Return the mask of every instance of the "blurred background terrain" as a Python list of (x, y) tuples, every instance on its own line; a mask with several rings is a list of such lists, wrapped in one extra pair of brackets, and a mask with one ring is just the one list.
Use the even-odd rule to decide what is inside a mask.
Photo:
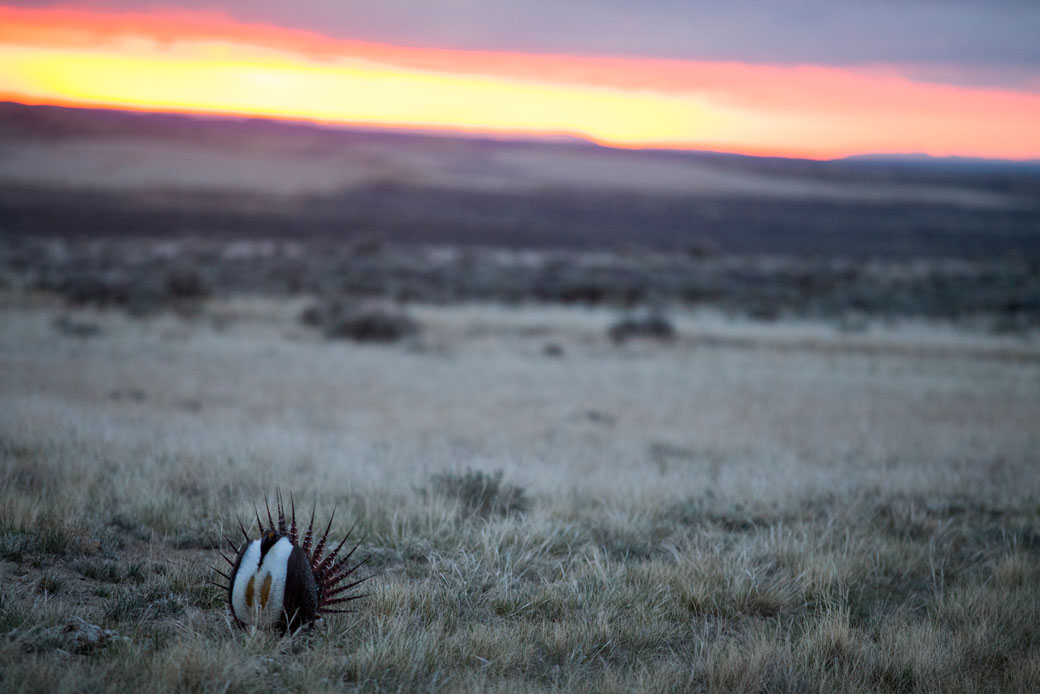
[(1040, 324), (1040, 164), (916, 157), (860, 157), (830, 162), (707, 153), (608, 149), (577, 140), (507, 140), (370, 130), (346, 130), (283, 122), (27, 106), (0, 104), (0, 276), (5, 284), (59, 291), (71, 301), (149, 310), (169, 294), (351, 295), (432, 302), (480, 299), (617, 305), (666, 302), (713, 307), (766, 319), (793, 316), (836, 318), (914, 316), (979, 322), (1005, 332)]

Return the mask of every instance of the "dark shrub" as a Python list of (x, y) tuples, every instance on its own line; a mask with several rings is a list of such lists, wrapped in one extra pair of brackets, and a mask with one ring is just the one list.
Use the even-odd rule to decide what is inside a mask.
[(646, 338), (660, 340), (673, 340), (676, 336), (676, 331), (668, 319), (655, 311), (643, 314), (635, 314), (624, 317), (609, 328), (608, 335), (612, 341), (619, 344), (634, 338)]
[(301, 312), (299, 318), (300, 322), (308, 327), (319, 328), (325, 323), (327, 318), (326, 313), (326, 307), (317, 302), (311, 302)]
[(123, 274), (115, 272), (101, 273), (93, 273), (85, 272), (71, 275), (64, 280), (61, 289), (69, 303), (75, 305), (93, 305), (102, 307), (115, 306), (125, 306), (128, 302), (131, 292), (131, 283), (129, 278)]
[(199, 300), (209, 297), (212, 292), (210, 285), (199, 272), (193, 269), (182, 269), (170, 270), (166, 278), (166, 293), (169, 298), (175, 300)]
[(710, 240), (706, 239), (700, 239), (690, 242), (684, 249), (686, 255), (692, 258), (699, 259), (716, 256), (721, 254), (721, 249), (717, 244)]
[(557, 299), (564, 304), (582, 303), (591, 305), (595, 305), (603, 302), (607, 296), (607, 289), (603, 286), (590, 281), (585, 283), (577, 283), (564, 286), (559, 289)]
[(320, 328), (327, 337), (346, 339), (362, 342), (394, 342), (415, 335), (419, 332), (419, 325), (402, 311), (377, 305), (357, 307), (350, 306), (340, 299), (328, 299), (308, 305), (301, 313), (300, 318), (302, 323), (311, 327)]
[(543, 353), (545, 356), (558, 358), (565, 356), (565, 349), (560, 343), (554, 342), (548, 342), (543, 347)]
[(58, 332), (71, 337), (82, 338), (88, 338), (98, 336), (101, 332), (100, 326), (96, 323), (84, 320), (78, 320), (68, 316), (60, 316), (54, 320), (53, 325)]
[(414, 320), (402, 313), (375, 309), (365, 309), (345, 314), (327, 324), (324, 331), (326, 336), (334, 338), (345, 338), (363, 342), (394, 342), (418, 333), (418, 327)]
[(780, 303), (769, 298), (763, 297), (756, 300), (752, 299), (746, 309), (746, 314), (751, 318), (757, 320), (771, 322), (775, 321), (780, 318), (782, 311)]
[(212, 287), (198, 271), (190, 268), (172, 269), (164, 274), (161, 269), (127, 272), (120, 270), (100, 270), (75, 272), (57, 286), (71, 305), (89, 305), (104, 308), (120, 308), (132, 315), (143, 316), (154, 314), (171, 308), (182, 313), (190, 313), (201, 307), (201, 302), (212, 294)]
[(479, 470), (468, 470), (464, 473), (448, 472), (433, 475), (431, 479), (433, 492), (459, 502), (462, 509), (470, 514), (485, 517), (493, 515), (507, 516), (514, 513), (525, 513), (530, 505), (523, 488), (510, 484), (502, 484), (502, 471), (489, 474)]

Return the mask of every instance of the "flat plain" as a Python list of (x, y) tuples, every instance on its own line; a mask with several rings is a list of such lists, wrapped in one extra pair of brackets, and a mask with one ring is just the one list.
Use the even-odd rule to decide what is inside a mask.
[[(580, 142), (507, 141), (242, 121), (0, 104), (0, 690), (5, 692), (142, 691), (1037, 692), (1040, 686), (1040, 171), (1034, 163), (889, 159), (816, 162), (701, 153), (613, 150)], [(224, 537), (280, 492), (339, 539), (356, 522), (367, 582), (356, 610), (287, 637), (234, 627), (215, 571)]]
[[(289, 298), (211, 297), (186, 316), (164, 311), (137, 318), (115, 309), (73, 308), (52, 294), (9, 290), (0, 299), (0, 681), (4, 691), (465, 691), (1037, 691), (1040, 673), (1040, 348), (1035, 330), (1005, 334), (922, 320), (873, 320), (851, 332), (831, 322), (792, 319), (761, 321), (681, 305), (668, 308), (675, 337), (614, 342), (606, 335), (617, 309), (533, 304), (460, 303), (409, 307), (420, 333), (388, 345), (328, 339), (298, 320), (304, 301)], [(356, 520), (371, 578), (354, 614), (335, 617), (291, 638), (245, 631), (230, 624), (224, 593), (209, 584), (222, 536), (278, 490), (325, 522), (336, 507), (331, 534), (339, 539)]]

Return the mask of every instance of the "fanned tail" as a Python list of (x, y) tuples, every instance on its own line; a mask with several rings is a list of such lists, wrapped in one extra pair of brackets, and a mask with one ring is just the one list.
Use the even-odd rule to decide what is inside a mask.
[[(352, 580), (359, 568), (367, 563), (368, 558), (350, 564), (365, 538), (359, 540), (345, 551), (358, 525), (357, 520), (338, 543), (328, 540), (337, 509), (333, 509), (325, 528), (315, 533), (316, 499), (313, 504), (308, 525), (300, 540), (302, 527), (297, 523), (294, 494), (289, 492), (290, 506), (287, 510), (280, 489), (275, 490), (276, 514), (272, 512), (269, 495), (263, 496), (267, 522), (260, 516), (258, 505), (254, 502), (254, 518), (261, 537), (270, 532), (286, 537), (304, 552), (318, 589), (318, 605), (299, 618), (306, 624), (323, 615), (351, 613), (355, 610), (344, 609), (348, 604), (368, 596), (368, 593), (350, 594), (356, 587), (375, 576), (372, 572), (356, 580)], [(232, 587), (234, 583), (237, 559), (250, 544), (250, 529), (246, 528), (241, 518), (235, 517), (243, 541), (237, 541), (226, 533), (220, 533), (228, 548), (222, 545), (216, 551), (229, 567), (225, 569), (210, 567), (214, 573), (212, 578), (207, 577), (206, 582), (226, 592), (230, 604)], [(295, 630), (302, 625), (294, 615), (286, 627)], [(232, 530), (232, 535), (239, 535)]]

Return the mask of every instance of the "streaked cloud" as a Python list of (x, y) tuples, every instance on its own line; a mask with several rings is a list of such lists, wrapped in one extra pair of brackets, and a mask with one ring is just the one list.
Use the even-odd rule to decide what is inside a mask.
[[(819, 157), (883, 151), (1023, 158), (1040, 157), (1040, 93), (1024, 87), (964, 86), (914, 77), (918, 65), (873, 62), (862, 65), (814, 64), (597, 55), (420, 47), (339, 38), (335, 34), (238, 21), (221, 12), (191, 10), (128, 12), (0, 8), (0, 95), (16, 100), (159, 110), (243, 114), (384, 126), (536, 134), (577, 134), (611, 145), (680, 147)], [(476, 7), (467, 0), (447, 2), (447, 13), (480, 24), (480, 14), (466, 15), (461, 9)], [(622, 4), (603, 3), (602, 12), (625, 11)], [(387, 4), (390, 9), (417, 6), (399, 2)], [(253, 13), (275, 4), (256, 2)], [(521, 5), (528, 12), (539, 0)], [(807, 2), (780, 5), (816, 6)]]
[[(646, 4), (621, 0), (438, 0), (301, 0), (293, 3), (280, 0), (111, 0), (103, 2), (75, 2), (71, 6), (139, 11), (153, 9), (217, 13), (239, 20), (314, 31), (330, 36), (409, 46), (479, 50), (666, 58), (685, 60), (827, 65), (908, 64), (942, 67), (943, 79), (959, 81), (958, 67), (964, 67), (965, 79), (976, 83), (982, 73), (998, 80), (1040, 68), (1040, 4), (1031, 0), (792, 0), (733, 0), (723, 3), (700, 0), (658, 0)], [(71, 3), (33, 1), (6, 3), (15, 6), (44, 7)]]

